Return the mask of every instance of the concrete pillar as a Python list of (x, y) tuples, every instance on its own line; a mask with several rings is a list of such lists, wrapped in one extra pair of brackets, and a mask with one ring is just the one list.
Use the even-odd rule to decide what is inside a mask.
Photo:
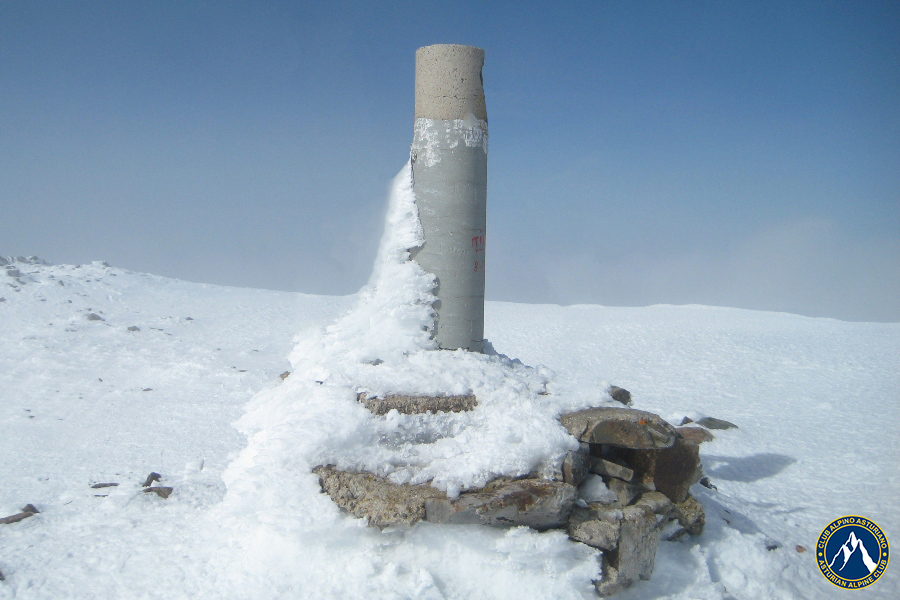
[(437, 280), (435, 309), (437, 314), (433, 335), (441, 349), (465, 349), (477, 352), (483, 351), (485, 264), (486, 188), (488, 143), (488, 124), (481, 72), (484, 61), (484, 50), (475, 47), (456, 45), (433, 45), (418, 49), (416, 56), (415, 99), (415, 124), (411, 155), (413, 188), (425, 238), (424, 245), (410, 253), (424, 270), (435, 275)]

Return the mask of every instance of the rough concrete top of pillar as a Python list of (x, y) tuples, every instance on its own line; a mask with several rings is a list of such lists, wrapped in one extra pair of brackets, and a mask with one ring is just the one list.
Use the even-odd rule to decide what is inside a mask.
[(419, 48), (416, 53), (415, 92), (415, 117), (445, 120), (468, 118), (469, 114), (474, 114), (476, 118), (487, 121), (487, 116), (482, 77), (482, 69), (484, 62), (484, 50), (476, 47), (450, 44), (439, 44)]

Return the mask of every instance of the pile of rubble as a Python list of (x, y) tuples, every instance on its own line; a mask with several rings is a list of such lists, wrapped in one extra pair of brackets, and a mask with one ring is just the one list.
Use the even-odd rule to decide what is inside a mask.
[[(685, 534), (700, 535), (705, 523), (703, 508), (688, 492), (702, 477), (698, 443), (712, 438), (708, 431), (699, 427), (673, 427), (657, 415), (627, 407), (631, 395), (625, 390), (613, 387), (609, 393), (626, 406), (592, 408), (561, 416), (560, 422), (580, 443), (579, 450), (568, 453), (558, 471), (552, 475), (495, 479), (479, 490), (463, 492), (456, 499), (427, 484), (396, 484), (371, 473), (342, 471), (329, 464), (314, 468), (323, 490), (342, 508), (376, 526), (412, 525), (419, 521), (444, 524), (479, 524), (498, 527), (527, 526), (538, 530), (565, 529), (571, 539), (602, 550), (602, 578), (595, 583), (598, 594), (608, 596), (639, 580), (651, 578), (660, 537), (671, 540)], [(392, 408), (408, 415), (429, 412), (470, 410), (478, 404), (474, 396), (442, 397), (404, 395), (370, 398), (361, 393), (358, 399), (376, 414), (384, 414)]]

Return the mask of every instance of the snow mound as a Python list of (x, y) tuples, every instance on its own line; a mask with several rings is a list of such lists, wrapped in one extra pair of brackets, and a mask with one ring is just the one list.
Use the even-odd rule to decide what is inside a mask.
[[(437, 351), (431, 332), (434, 279), (409, 258), (409, 250), (424, 243), (407, 164), (393, 182), (384, 233), (370, 282), (359, 292), (356, 305), (335, 323), (299, 336), (290, 358), (294, 371), (284, 384), (263, 391), (254, 398), (237, 427), (249, 437), (248, 448), (225, 475), (231, 490), (262, 466), (310, 471), (316, 465), (331, 464), (343, 469), (362, 470), (385, 476), (395, 483), (429, 483), (454, 497), (464, 490), (480, 488), (497, 476), (519, 476), (554, 469), (577, 443), (556, 420), (561, 413), (595, 404), (604, 397), (598, 388), (581, 400), (550, 393), (555, 375), (547, 368), (528, 366), (497, 353), (480, 354), (463, 351)], [(474, 394), (479, 402), (472, 412), (405, 415), (392, 411), (382, 418), (374, 416), (356, 400), (359, 392), (382, 397), (388, 393), (441, 395)]]

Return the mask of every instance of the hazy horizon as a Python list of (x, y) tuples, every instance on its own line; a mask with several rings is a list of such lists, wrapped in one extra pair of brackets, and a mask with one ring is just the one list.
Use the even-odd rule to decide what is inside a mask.
[(389, 182), (407, 160), (413, 125), (414, 52), (432, 43), (463, 43), (485, 48), (484, 78), (490, 126), (487, 299), (504, 301), (621, 306), (703, 304), (778, 311), (859, 321), (900, 321), (900, 45), (896, 39), (900, 5), (888, 2), (655, 3), (642, 5), (583, 2), (553, 4), (463, 3), (265, 3), (127, 4), (8, 1), (0, 6), (0, 255), (36, 255), (56, 264), (107, 260), (113, 266), (200, 282), (326, 294), (352, 294), (368, 280), (381, 230)]

